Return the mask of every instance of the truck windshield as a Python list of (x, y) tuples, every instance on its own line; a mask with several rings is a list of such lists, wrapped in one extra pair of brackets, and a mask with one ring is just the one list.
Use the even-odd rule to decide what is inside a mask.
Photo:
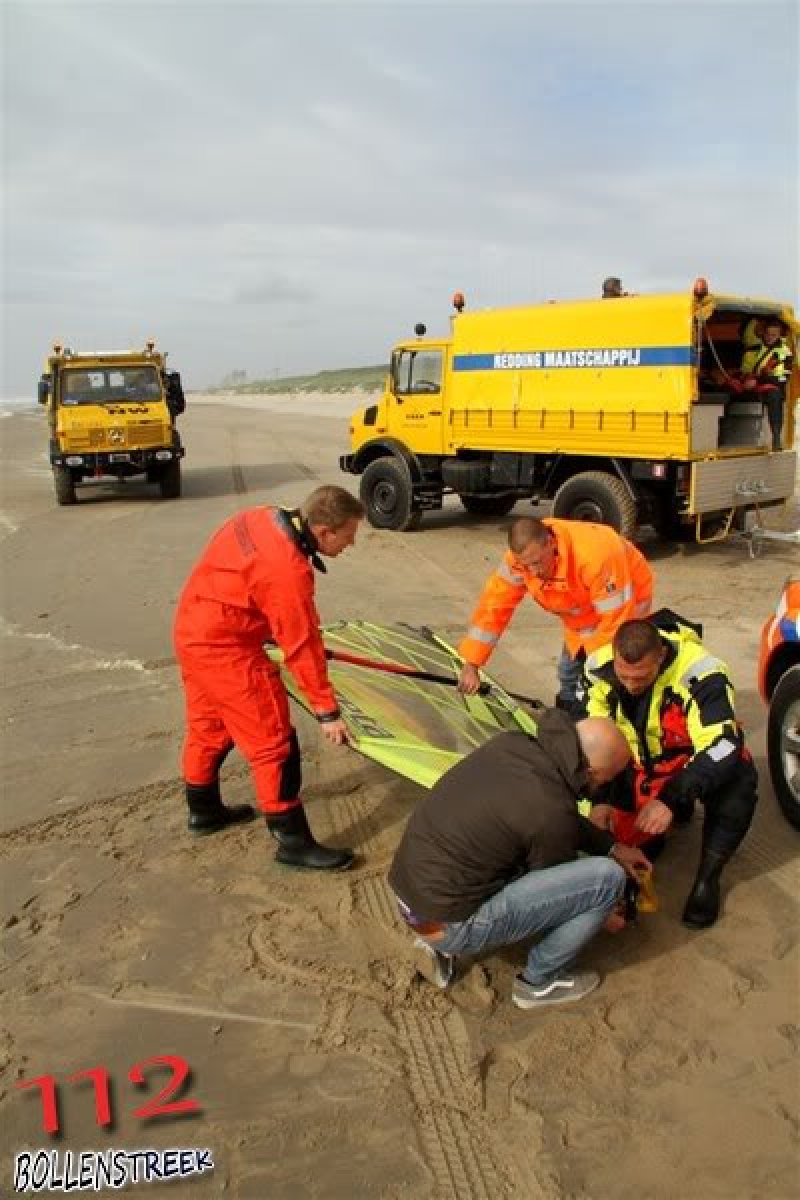
[(67, 406), (115, 404), (158, 400), (162, 394), (157, 370), (155, 366), (139, 367), (113, 367), (84, 370), (77, 368), (64, 370), (63, 376), (60, 403)]

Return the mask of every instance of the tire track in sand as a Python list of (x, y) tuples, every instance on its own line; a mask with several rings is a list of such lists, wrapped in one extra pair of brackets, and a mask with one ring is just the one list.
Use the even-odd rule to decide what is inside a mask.
[[(243, 496), (248, 494), (248, 489), (243, 470), (239, 460), (239, 439), (237, 431), (229, 428), (228, 434), (232, 481), (236, 493)], [(311, 468), (298, 460), (287, 457), (286, 461), (299, 475), (317, 484), (320, 482), (320, 475)], [(272, 430), (271, 441), (285, 451), (286, 447), (285, 442)]]
[(356, 793), (338, 795), (335, 804), (331, 806), (331, 822), (337, 835), (353, 839), (358, 851), (376, 859), (383, 853), (387, 853), (386, 838), (376, 814), (375, 806)]
[[(491, 1148), (472, 1125), (471, 1110), (481, 1111), (480, 1082), (468, 1069), (462, 1051), (454, 1042), (445, 1019), (438, 1014), (412, 1009), (400, 1009), (386, 1014), (399, 1037), (426, 1162), (436, 1182), (437, 1195), (492, 1200), (502, 1188), (502, 1175)], [(352, 890), (354, 908), (389, 930), (396, 930), (403, 925), (384, 874), (376, 873), (353, 881)]]
[(395, 903), (384, 874), (363, 875), (352, 884), (352, 892), (354, 909), (387, 930), (396, 930), (403, 926)]
[[(433, 1182), (432, 1194), (439, 1200), (497, 1200), (498, 1196), (515, 1194), (535, 1200), (537, 1192), (529, 1187), (523, 1193), (487, 1127), (479, 1075), (469, 1069), (464, 1051), (452, 1028), (460, 1019), (440, 994), (419, 996), (413, 989), (402, 996), (394, 989), (394, 1002), (367, 977), (347, 968), (298, 959), (279, 944), (275, 931), (281, 928), (280, 912), (274, 911), (261, 918), (249, 937), (253, 965), (264, 978), (282, 977), (290, 983), (312, 986), (320, 995), (326, 995), (321, 1026), (311, 1042), (324, 1048), (340, 1046), (357, 1055), (359, 1048), (346, 1040), (345, 1030), (351, 1007), (358, 997), (378, 1005), (393, 1030), (402, 1071), (411, 1096), (421, 1151)], [(392, 897), (382, 876), (370, 875), (352, 882), (355, 907), (388, 929), (397, 925)], [(372, 1046), (366, 1053), (371, 1066), (393, 1076), (398, 1066)]]
[(235, 492), (239, 495), (247, 495), (247, 487), (242, 468), (239, 461), (238, 444), (238, 438), (237, 433), (233, 430), (229, 428), (228, 433), (232, 480)]
[(512, 1191), (510, 1181), (504, 1179), (491, 1147), (474, 1117), (481, 1114), (478, 1079), (470, 1079), (460, 1049), (450, 1037), (445, 1020), (426, 1013), (400, 1010), (391, 1015), (391, 1020), (400, 1036), (426, 1162), (436, 1182), (438, 1195), (475, 1200), (493, 1200), (504, 1190)]

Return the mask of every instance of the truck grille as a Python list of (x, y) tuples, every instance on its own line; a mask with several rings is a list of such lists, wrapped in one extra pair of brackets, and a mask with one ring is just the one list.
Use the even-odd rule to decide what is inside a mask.
[(170, 435), (160, 420), (120, 423), (108, 428), (98, 427), (71, 430), (63, 436), (63, 447), (65, 452), (87, 452), (118, 451), (134, 448), (148, 448), (170, 444)]

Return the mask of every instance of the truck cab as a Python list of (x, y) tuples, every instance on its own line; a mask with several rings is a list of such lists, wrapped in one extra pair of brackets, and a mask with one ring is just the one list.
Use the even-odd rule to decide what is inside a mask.
[(556, 303), (468, 313), (459, 294), (448, 337), (429, 338), (424, 325), (416, 325), (414, 338), (394, 346), (383, 396), (351, 417), (351, 450), (340, 458), (340, 469), (361, 476), (360, 492), (373, 526), (402, 531), (418, 526), (426, 510), (441, 508), (444, 495), (456, 493), (469, 513), (499, 516), (509, 512), (520, 499), (551, 500), (555, 516), (604, 522), (630, 537), (639, 525), (652, 524), (664, 535), (716, 540), (756, 519), (761, 509), (784, 503), (793, 493), (796, 468), (794, 406), (800, 396), (800, 376), (796, 362), (786, 383), (779, 448), (773, 451), (763, 401), (742, 379), (741, 363), (751, 339), (768, 320), (779, 320), (786, 340), (794, 350), (797, 327), (792, 309), (780, 302), (710, 294), (703, 279), (684, 293)]
[(178, 415), (184, 411), (185, 405), (179, 373), (167, 371), (165, 354), (148, 341), (144, 349), (125, 352), (77, 352), (56, 343), (38, 385), (38, 400), (47, 409), (50, 437), (49, 455), (53, 473), (56, 498), (59, 505), (72, 505), (77, 501), (76, 488), (84, 483), (111, 478), (121, 480), (140, 475), (157, 485), (162, 498), (175, 498), (181, 495), (181, 462), (184, 452), (175, 422)]

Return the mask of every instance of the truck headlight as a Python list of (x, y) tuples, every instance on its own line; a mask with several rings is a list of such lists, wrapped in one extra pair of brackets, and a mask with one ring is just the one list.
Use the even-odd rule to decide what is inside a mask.
[(172, 452), (168, 450), (160, 450), (156, 451), (154, 456), (156, 460), (163, 461), (172, 459)]
[(83, 460), (82, 456), (71, 455), (66, 457), (65, 457), (64, 461), (66, 465), (73, 467), (79, 466), (83, 466)]

